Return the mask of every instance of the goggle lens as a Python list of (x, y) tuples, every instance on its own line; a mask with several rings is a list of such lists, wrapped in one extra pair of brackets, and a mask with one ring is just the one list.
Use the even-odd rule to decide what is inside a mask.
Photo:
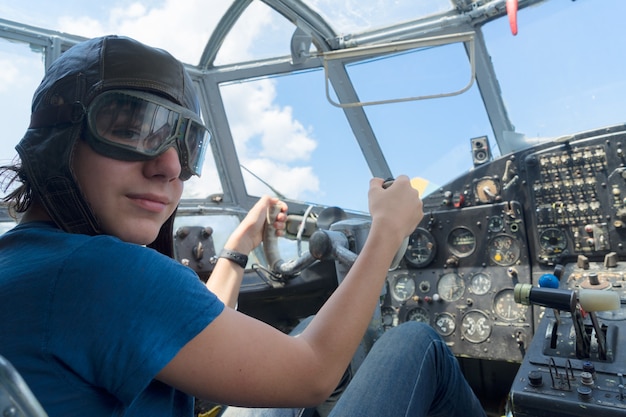
[(93, 143), (95, 149), (109, 157), (125, 160), (146, 160), (156, 157), (175, 145), (177, 149), (182, 169), (181, 178), (186, 180), (192, 175), (200, 175), (206, 148), (210, 139), (208, 131), (197, 114), (190, 110), (155, 95), (133, 91), (115, 91), (106, 92), (96, 97), (88, 108), (88, 125), (92, 137), (97, 143)]

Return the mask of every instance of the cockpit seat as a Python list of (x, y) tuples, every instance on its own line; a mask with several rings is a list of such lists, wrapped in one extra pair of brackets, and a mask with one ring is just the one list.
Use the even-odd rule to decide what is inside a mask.
[(48, 417), (48, 416), (26, 383), (18, 372), (7, 359), (0, 355), (0, 416), (23, 417)]

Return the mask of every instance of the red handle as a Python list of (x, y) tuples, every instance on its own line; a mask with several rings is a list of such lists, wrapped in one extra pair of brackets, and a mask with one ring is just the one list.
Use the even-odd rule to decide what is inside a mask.
[(518, 31), (517, 24), (518, 0), (506, 0), (506, 9), (507, 13), (512, 34), (516, 36)]

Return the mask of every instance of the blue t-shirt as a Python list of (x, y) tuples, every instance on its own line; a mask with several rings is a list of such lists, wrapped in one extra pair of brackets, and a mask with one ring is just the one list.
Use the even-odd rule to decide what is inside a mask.
[(35, 222), (18, 226), (0, 237), (0, 354), (9, 360), (21, 374), (50, 417), (95, 416), (191, 416), (193, 412), (193, 398), (155, 380), (155, 376), (176, 354), (189, 341), (206, 327), (222, 312), (224, 305), (208, 290), (191, 269), (149, 248), (127, 243), (110, 236), (88, 236), (63, 232), (51, 223)]

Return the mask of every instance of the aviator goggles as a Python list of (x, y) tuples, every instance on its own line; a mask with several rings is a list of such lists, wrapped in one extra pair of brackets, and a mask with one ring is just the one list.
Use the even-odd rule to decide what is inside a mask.
[(183, 181), (194, 175), (200, 176), (206, 148), (210, 139), (210, 134), (197, 114), (164, 98), (152, 94), (129, 90), (111, 90), (98, 95), (91, 103), (87, 110), (88, 133), (86, 139), (93, 149), (104, 156), (119, 160), (132, 161), (150, 160), (162, 154), (172, 146), (176, 146), (182, 170), (180, 176)]

